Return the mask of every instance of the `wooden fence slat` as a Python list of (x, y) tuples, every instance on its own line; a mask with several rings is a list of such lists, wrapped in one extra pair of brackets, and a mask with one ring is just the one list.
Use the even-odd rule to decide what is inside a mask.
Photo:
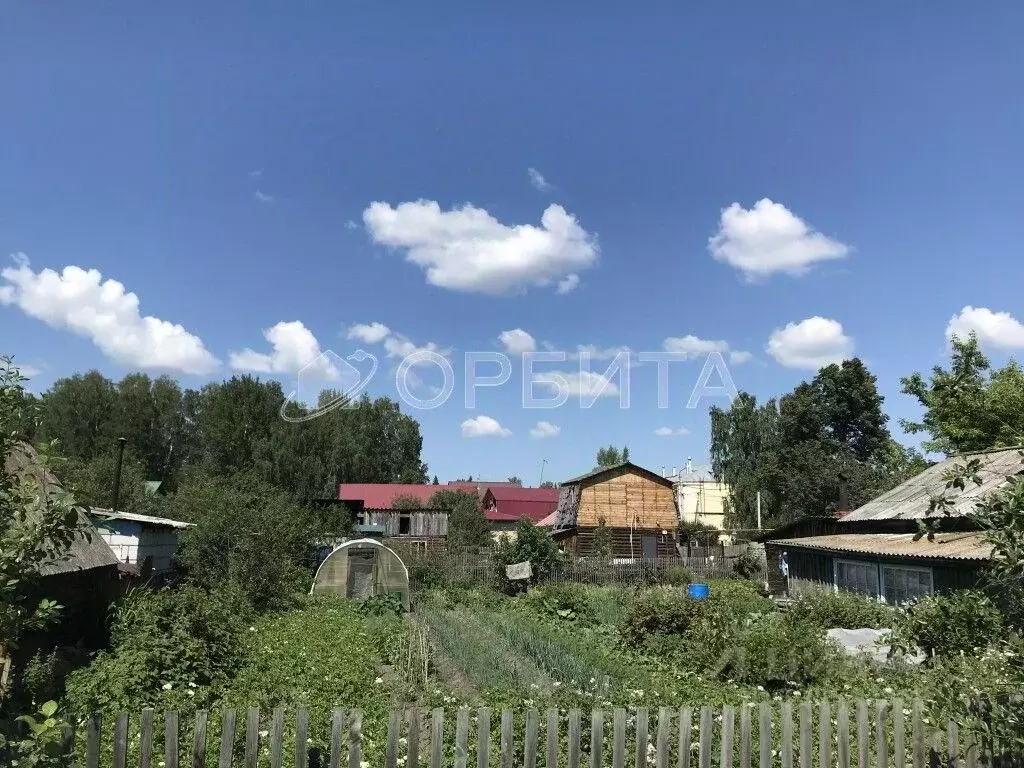
[(514, 755), (513, 750), (514, 745), (513, 740), (513, 731), (514, 723), (513, 712), (505, 708), (502, 713), (500, 727), (500, 764), (501, 768), (512, 768)]
[(524, 749), (524, 768), (536, 768), (539, 726), (539, 715), (537, 710), (533, 709), (528, 709), (526, 716), (525, 740)]
[(659, 711), (658, 724), (656, 740), (656, 768), (668, 768), (669, 756), (669, 741), (671, 725), (671, 711), (666, 707), (661, 707)]
[(559, 715), (557, 709), (551, 708), (547, 710), (546, 747), (546, 768), (557, 768), (558, 746), (558, 733)]
[(839, 703), (836, 714), (837, 720), (837, 764), (838, 768), (850, 768), (850, 724), (848, 703), (844, 700)]
[[(811, 702), (805, 701), (800, 705), (799, 718), (799, 737), (800, 741), (799, 756), (800, 768), (812, 768), (813, 764), (812, 746), (813, 742), (812, 707)], [(885, 765), (880, 768), (887, 768)]]
[[(397, 768), (398, 764), (398, 745), (400, 725), (400, 713), (396, 710), (392, 710), (389, 714), (387, 737), (385, 756), (385, 764), (386, 768)], [(302, 766), (296, 765), (296, 768), (306, 768), (306, 766)]]
[(250, 707), (247, 712), (245, 730), (244, 762), (245, 768), (257, 768), (259, 752), (259, 739), (260, 711), (258, 707)]
[(349, 715), (348, 744), (348, 768), (360, 768), (361, 764), (361, 751), (363, 739), (363, 712), (359, 709), (353, 709)]
[(94, 713), (89, 719), (87, 727), (86, 764), (86, 768), (99, 768), (99, 762), (101, 731), (101, 717), (99, 713)]
[(759, 707), (759, 727), (758, 731), (759, 741), (759, 768), (771, 768), (772, 758), (771, 710), (766, 702), (762, 702)]
[(196, 712), (193, 736), (192, 755), (192, 768), (204, 768), (206, 760), (206, 743), (208, 719), (208, 713), (205, 709)]
[(179, 764), (179, 717), (176, 711), (164, 712), (164, 756), (165, 768), (178, 768)]
[(751, 707), (745, 701), (742, 706), (740, 717), (740, 768), (750, 768), (751, 752)]
[(831, 756), (832, 752), (831, 720), (830, 705), (826, 702), (821, 702), (819, 709), (819, 765), (823, 768), (831, 768), (832, 764), (832, 760)]
[(649, 712), (647, 708), (642, 707), (637, 709), (636, 714), (636, 723), (635, 727), (636, 737), (635, 768), (647, 768), (647, 761), (649, 738)]
[(128, 714), (125, 712), (121, 712), (116, 719), (113, 746), (113, 768), (126, 768), (127, 758), (128, 730)]
[(419, 708), (413, 707), (408, 710), (406, 714), (407, 728), (406, 751), (407, 763), (407, 768), (419, 768), (420, 762), (419, 749), (421, 725), (421, 712)]
[(685, 707), (680, 710), (679, 719), (679, 732), (678, 745), (677, 768), (690, 768), (691, 758), (692, 728), (692, 716), (693, 712), (691, 707)]
[(271, 768), (282, 768), (283, 758), (284, 722), (284, 708), (279, 706), (273, 711), (270, 737), (271, 741), (270, 756), (270, 762)]
[(580, 758), (582, 734), (582, 724), (581, 726), (582, 712), (578, 709), (573, 709), (569, 711), (568, 723), (569, 737), (568, 760), (568, 768), (580, 768)]
[(308, 712), (305, 708), (299, 708), (296, 713), (296, 736), (294, 753), (295, 763), (295, 768), (308, 768), (308, 723), (309, 719)]
[(912, 708), (912, 730), (913, 748), (912, 762), (913, 768), (924, 768), (925, 762), (925, 743), (922, 719), (922, 703), (919, 699), (915, 699)]
[(699, 760), (698, 764), (699, 768), (711, 768), (711, 749), (713, 726), (713, 714), (711, 708), (706, 706), (701, 709), (699, 732)]
[(218, 768), (231, 768), (235, 730), (235, 726), (236, 714), (234, 709), (226, 709), (222, 716), (222, 726), (219, 751), (218, 756)]
[(959, 759), (959, 740), (958, 727), (956, 721), (950, 720), (947, 725), (947, 750), (948, 764), (950, 768), (957, 768)]
[(592, 710), (591, 735), (591, 754), (590, 756), (591, 768), (601, 768), (603, 763), (603, 711), (599, 709)]
[(152, 768), (153, 733), (154, 715), (154, 710), (150, 708), (144, 708), (141, 713), (140, 722), (140, 731), (139, 764), (140, 768)]
[(856, 720), (858, 755), (858, 764), (859, 768), (869, 768), (870, 742), (870, 736), (868, 712), (868, 705), (866, 700), (862, 699), (858, 699), (856, 706)]
[(444, 719), (445, 714), (443, 708), (435, 708), (432, 713), (431, 730), (431, 741), (430, 768), (442, 768), (443, 757)]
[(489, 764), (490, 742), (490, 732), (491, 708), (482, 708), (478, 710), (478, 721), (477, 726), (478, 730), (477, 747), (477, 768), (488, 768)]
[(906, 764), (905, 729), (905, 720), (904, 705), (902, 699), (897, 699), (893, 701), (892, 709), (893, 727), (893, 755), (895, 768), (905, 768)]
[[(343, 749), (343, 745), (345, 726), (345, 711), (340, 708), (335, 708), (332, 714), (329, 768), (341, 768), (341, 764)], [(247, 765), (247, 768), (256, 768), (255, 763), (252, 767)]]
[(470, 714), (468, 709), (464, 707), (458, 710), (456, 720), (455, 757), (455, 768), (466, 768), (468, 764), (469, 722), (470, 718)]
[(888, 768), (888, 742), (886, 730), (887, 714), (887, 701), (881, 700), (876, 703), (875, 731), (876, 737), (876, 752), (877, 758), (876, 762), (877, 768)]
[(792, 706), (791, 702), (787, 700), (782, 704), (781, 711), (781, 747), (780, 751), (782, 768), (793, 768), (793, 727)]
[(733, 739), (734, 717), (734, 710), (732, 706), (724, 706), (722, 713), (721, 740), (721, 745), (720, 768), (732, 768), (733, 764)]
[(613, 712), (613, 731), (612, 754), (612, 768), (624, 768), (625, 760), (626, 720), (626, 710), (623, 708), (616, 708)]

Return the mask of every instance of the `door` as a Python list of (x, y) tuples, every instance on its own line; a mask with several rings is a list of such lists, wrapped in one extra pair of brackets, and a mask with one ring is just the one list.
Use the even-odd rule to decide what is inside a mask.
[(366, 600), (372, 597), (374, 593), (374, 569), (376, 557), (376, 550), (366, 549), (368, 550), (350, 550), (348, 554), (348, 580), (347, 597), (359, 600)]
[(648, 560), (652, 560), (657, 559), (658, 551), (658, 540), (657, 535), (643, 535), (641, 540), (642, 554), (643, 559)]

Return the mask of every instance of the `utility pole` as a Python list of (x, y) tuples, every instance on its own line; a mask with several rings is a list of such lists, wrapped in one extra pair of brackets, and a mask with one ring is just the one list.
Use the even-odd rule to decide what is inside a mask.
[(756, 505), (757, 523), (757, 527), (759, 531), (762, 529), (761, 504), (761, 492), (757, 490), (756, 497)]
[(118, 445), (118, 449), (115, 471), (113, 494), (112, 511), (117, 512), (120, 499), (120, 489), (123, 458), (126, 442), (126, 438), (122, 437), (117, 439)]
[(539, 485), (543, 485), (544, 479), (544, 472), (545, 466), (548, 461), (546, 458), (542, 459), (540, 474), (540, 478)]

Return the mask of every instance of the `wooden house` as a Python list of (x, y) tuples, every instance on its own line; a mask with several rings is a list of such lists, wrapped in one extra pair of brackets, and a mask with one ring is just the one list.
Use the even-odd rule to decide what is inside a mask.
[(89, 513), (102, 539), (106, 542), (120, 562), (123, 570), (128, 565), (139, 576), (152, 579), (157, 583), (165, 582), (174, 575), (176, 568), (176, 556), (181, 534), (187, 530), (196, 527), (194, 523), (140, 514), (91, 507)]
[[(813, 518), (795, 522), (760, 537), (764, 542), (772, 586), (787, 588), (791, 594), (814, 589), (848, 590), (897, 604), (925, 595), (976, 586), (983, 571), (992, 560), (992, 548), (973, 516), (977, 501), (1006, 484), (1008, 477), (1024, 472), (1020, 447), (958, 455), (938, 463), (868, 503), (833, 520)], [(946, 488), (945, 474), (956, 466), (976, 457), (980, 462), (980, 486), (970, 481), (960, 493)], [(919, 522), (929, 517), (938, 518), (939, 531), (934, 537), (916, 537)], [(943, 494), (955, 498), (948, 515), (932, 510), (932, 499)]]
[(507, 484), (490, 486), (485, 490), (482, 501), (483, 510), (491, 528), (494, 539), (514, 537), (516, 527), (521, 519), (526, 518), (537, 524), (555, 511), (560, 493), (557, 488), (533, 488)]
[(610, 531), (611, 553), (613, 558), (629, 560), (676, 556), (677, 514), (673, 484), (671, 480), (632, 463), (626, 462), (614, 466), (602, 467), (561, 484), (552, 535), (567, 551), (581, 557), (594, 554), (594, 534), (601, 520)]

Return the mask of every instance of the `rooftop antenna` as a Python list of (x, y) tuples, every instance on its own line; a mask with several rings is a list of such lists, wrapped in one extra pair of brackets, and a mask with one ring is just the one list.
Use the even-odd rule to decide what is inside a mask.
[(544, 472), (545, 466), (548, 461), (546, 458), (543, 458), (541, 464), (540, 477), (539, 486), (543, 485), (544, 479)]

